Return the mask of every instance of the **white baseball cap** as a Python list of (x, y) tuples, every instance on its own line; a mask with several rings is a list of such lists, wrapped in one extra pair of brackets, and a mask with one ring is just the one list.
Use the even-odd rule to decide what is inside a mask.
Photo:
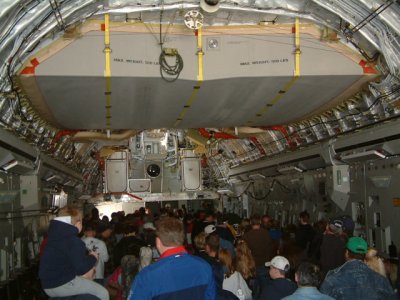
[(151, 222), (147, 222), (143, 224), (143, 229), (153, 230), (157, 230), (156, 229), (153, 223)]
[(204, 229), (204, 231), (207, 235), (213, 233), (216, 229), (215, 225), (209, 224), (211, 225), (207, 225)]
[(289, 271), (290, 267), (289, 261), (284, 257), (282, 256), (275, 256), (270, 262), (266, 262), (265, 265), (265, 266), (269, 267), (271, 266), (275, 268), (286, 272)]

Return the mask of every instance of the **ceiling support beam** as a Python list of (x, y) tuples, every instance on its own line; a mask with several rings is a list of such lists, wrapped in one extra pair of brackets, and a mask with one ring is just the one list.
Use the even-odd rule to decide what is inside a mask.
[[(11, 133), (1, 128), (0, 129), (0, 145), (1, 147), (25, 157), (30, 160), (34, 161), (39, 154), (39, 150), (35, 147), (24, 141), (18, 138)], [(72, 177), (78, 180), (82, 181), (83, 179), (82, 175), (52, 158), (46, 155), (47, 154), (40, 153), (41, 163), (42, 161), (43, 166), (50, 168), (63, 173)]]
[[(335, 152), (339, 153), (347, 150), (359, 148), (364, 144), (373, 142), (380, 143), (384, 142), (384, 140), (396, 139), (400, 139), (400, 119), (394, 119), (396, 120), (365, 128), (362, 130), (355, 132), (341, 135), (333, 139), (328, 140), (324, 143), (333, 143)], [(230, 169), (228, 175), (229, 177), (238, 175), (253, 171), (267, 168), (278, 165), (286, 164), (311, 158), (321, 156), (321, 152), (325, 146), (320, 144), (315, 144), (302, 149), (296, 150), (292, 152), (279, 155)]]

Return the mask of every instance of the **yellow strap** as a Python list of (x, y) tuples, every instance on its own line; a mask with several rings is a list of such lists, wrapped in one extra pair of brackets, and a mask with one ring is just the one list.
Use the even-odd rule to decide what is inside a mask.
[(203, 81), (203, 54), (204, 54), (202, 50), (202, 30), (200, 27), (197, 32), (198, 32), (197, 37), (197, 45), (198, 53), (197, 51), (198, 59), (198, 84)]
[(199, 90), (203, 81), (203, 54), (204, 54), (202, 50), (202, 30), (200, 27), (197, 31), (197, 48), (198, 64), (198, 68), (197, 83), (192, 92), (186, 104), (176, 120), (173, 127), (177, 127), (181, 122), (186, 114), (192, 103), (196, 97)]
[(295, 77), (299, 77), (300, 75), (300, 57), (301, 53), (300, 46), (300, 32), (299, 19), (300, 18), (296, 17), (295, 28), (295, 70), (294, 75)]
[(110, 55), (111, 55), (110, 43), (109, 20), (109, 14), (105, 14), (105, 26), (104, 31), (105, 29), (104, 42), (105, 46), (104, 50), (105, 56), (105, 77), (106, 87), (105, 91), (106, 99), (106, 125), (107, 129), (109, 129), (111, 125), (111, 59)]
[(252, 124), (256, 119), (256, 118), (260, 117), (264, 114), (274, 105), (287, 93), (297, 80), (300, 76), (300, 57), (301, 53), (300, 48), (300, 31), (299, 20), (300, 19), (296, 18), (295, 25), (295, 65), (294, 76), (284, 87), (284, 88), (279, 91), (277, 95), (273, 98), (257, 113), (255, 117), (254, 117), (246, 123), (248, 124)]

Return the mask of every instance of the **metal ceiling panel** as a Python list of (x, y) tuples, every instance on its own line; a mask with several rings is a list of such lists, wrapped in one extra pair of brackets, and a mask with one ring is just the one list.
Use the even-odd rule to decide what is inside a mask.
[[(163, 47), (176, 48), (184, 61), (184, 67), (177, 81), (169, 84), (161, 78), (158, 60), (161, 51), (157, 34), (150, 28), (141, 27), (142, 32), (119, 31), (111, 33), (110, 45), (111, 49), (111, 129), (141, 129), (174, 127), (187, 128), (212, 127), (229, 127), (243, 125), (268, 125), (288, 123), (308, 115), (338, 96), (365, 75), (356, 57), (341, 53), (337, 43), (330, 44), (320, 41), (314, 34), (301, 34), (300, 78), (293, 78), (295, 59), (293, 54), (294, 44), (290, 27), (275, 28), (271, 33), (268, 28), (251, 27), (247, 28), (204, 32), (203, 41), (204, 60), (199, 61), (196, 36), (184, 29), (179, 29), (181, 34), (169, 34), (165, 36)], [(36, 81), (41, 94), (35, 97), (31, 86), (25, 85), (32, 102), (42, 109), (42, 115), (52, 116), (48, 121), (54, 120), (64, 128), (75, 129), (106, 129), (106, 83), (104, 75), (105, 58), (104, 51), (104, 33), (100, 31), (91, 31), (72, 42), (68, 40), (61, 40), (39, 57), (40, 64), (35, 67)], [(22, 83), (33, 74), (21, 75)], [(204, 81), (198, 82), (201, 68)]]
[[(268, 78), (237, 78), (208, 81), (203, 83), (185, 117), (179, 127), (186, 128), (211, 127), (228, 127), (246, 124), (278, 94), (281, 87), (292, 79), (289, 77), (272, 77)], [(112, 129), (119, 129), (137, 128), (136, 129), (172, 127), (186, 103), (191, 96), (196, 85), (196, 81), (180, 80), (172, 84), (167, 83), (159, 78), (113, 78), (112, 83), (113, 90), (112, 97)], [(43, 77), (36, 78), (44, 97), (54, 117), (64, 128), (75, 129), (97, 129), (105, 127), (105, 101), (104, 92), (105, 80), (101, 77)], [(268, 108), (267, 112), (257, 119), (253, 125), (269, 125), (286, 123), (297, 119), (317, 109), (338, 95), (361, 76), (306, 76), (299, 78), (292, 88), (274, 105)]]

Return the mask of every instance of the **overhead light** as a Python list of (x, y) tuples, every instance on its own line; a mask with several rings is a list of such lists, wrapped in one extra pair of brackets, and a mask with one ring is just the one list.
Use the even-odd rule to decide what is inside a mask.
[(204, 11), (209, 13), (213, 13), (217, 11), (218, 11), (219, 7), (219, 0), (201, 0), (200, 2), (200, 6)]
[(233, 195), (233, 192), (231, 190), (227, 189), (221, 189), (217, 190), (217, 193), (225, 195)]
[(382, 176), (370, 176), (369, 178), (374, 185), (375, 187), (380, 188), (388, 188), (390, 184), (391, 180), (391, 176), (389, 175), (385, 176), (386, 175)]
[(370, 150), (366, 151), (360, 152), (341, 156), (341, 160), (348, 162), (353, 162), (367, 160), (372, 160), (381, 158), (385, 158), (386, 156), (385, 154), (379, 151), (375, 150)]
[(237, 183), (241, 183), (243, 181), (239, 178), (235, 177), (231, 178), (230, 178), (227, 180), (230, 185), (233, 184)]
[(255, 173), (257, 174), (251, 174), (250, 173), (249, 178), (253, 180), (261, 179), (265, 179), (267, 177), (259, 173)]
[(48, 182), (56, 178), (56, 175), (52, 175), (47, 178), (45, 180)]
[(12, 160), (5, 164), (1, 166), (2, 169), (6, 171), (10, 171), (19, 174), (23, 174), (27, 172), (32, 171), (34, 168), (34, 166), (32, 162), (28, 162), (20, 160), (15, 160), (17, 159), (13, 160)]
[(69, 186), (75, 186), (76, 182), (77, 181), (72, 180), (68, 180), (62, 185)]
[(304, 171), (300, 168), (296, 166), (288, 166), (284, 167), (281, 167), (277, 169), (278, 172), (282, 174), (295, 173), (302, 172)]

